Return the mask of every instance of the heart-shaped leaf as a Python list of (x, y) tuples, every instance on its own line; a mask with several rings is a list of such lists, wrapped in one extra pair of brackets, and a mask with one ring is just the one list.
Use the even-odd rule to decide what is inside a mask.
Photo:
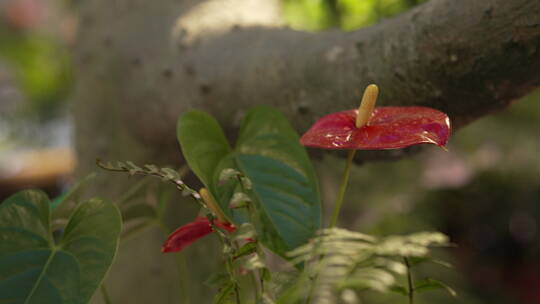
[(177, 135), (182, 152), (189, 166), (206, 187), (210, 189), (216, 167), (225, 156), (231, 152), (230, 146), (225, 136), (223, 131), (216, 120), (207, 113), (199, 111), (188, 111), (179, 118), (177, 126)]
[(15, 194), (0, 205), (0, 303), (87, 303), (96, 289), (101, 283), (116, 253), (121, 226), (121, 218), (119, 210), (112, 204), (96, 198), (79, 205), (71, 216), (60, 240), (55, 242), (50, 223), (51, 208), (49, 200), (45, 194), (39, 191), (29, 190)]
[(229, 203), (234, 193), (247, 191), (240, 186), (237, 179), (220, 180), (223, 171), (230, 168), (238, 170), (252, 182), (252, 194), (256, 196), (255, 204), (259, 214), (260, 223), (255, 223), (263, 242), (275, 252), (283, 256), (288, 251), (306, 242), (320, 226), (320, 202), (318, 184), (314, 169), (303, 146), (299, 142), (299, 137), (282, 114), (270, 107), (262, 106), (251, 110), (244, 119), (235, 149), (231, 150), (220, 127), (215, 120), (205, 113), (194, 111), (186, 113), (178, 121), (178, 138), (188, 164), (211, 192), (226, 215), (238, 225), (248, 218), (243, 209), (233, 210), (229, 209)]
[(281, 255), (305, 243), (319, 227), (319, 203), (317, 194), (310, 186), (308, 179), (296, 170), (284, 163), (268, 157), (257, 155), (238, 155), (237, 160), (241, 171), (250, 178), (253, 184), (253, 191), (259, 204), (259, 209), (263, 216), (264, 229), (263, 240), (269, 247)]
[(244, 121), (236, 148), (236, 160), (239, 168), (252, 182), (254, 195), (256, 196), (264, 225), (263, 241), (278, 254), (283, 255), (287, 252), (306, 242), (320, 226), (320, 200), (316, 175), (314, 169), (304, 148), (299, 143), (299, 137), (282, 114), (270, 107), (260, 105), (249, 112)]

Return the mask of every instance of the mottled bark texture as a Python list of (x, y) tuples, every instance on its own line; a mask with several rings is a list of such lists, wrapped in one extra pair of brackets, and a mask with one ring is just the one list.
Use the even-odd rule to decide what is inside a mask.
[[(76, 50), (76, 70), (77, 84), (74, 107), (80, 174), (95, 170), (94, 161), (96, 157), (163, 164), (181, 161), (175, 134), (176, 120), (179, 114), (190, 108), (204, 109), (214, 114), (229, 131), (236, 128), (243, 113), (255, 104), (270, 104), (282, 110), (302, 132), (318, 118), (328, 113), (352, 108), (357, 105), (363, 88), (370, 83), (376, 83), (381, 87), (380, 105), (420, 105), (433, 107), (448, 113), (457, 128), (503, 107), (540, 85), (540, 0), (432, 0), (405, 13), (371, 27), (347, 33), (332, 29), (321, 33), (309, 33), (285, 28), (279, 17), (279, 8), (274, 2), (261, 0), (114, 0), (79, 1), (81, 21)], [(151, 269), (141, 269), (139, 274), (125, 277), (134, 287), (146, 273), (157, 276), (168, 267), (160, 264)], [(159, 302), (159, 292), (137, 291), (140, 303)], [(96, 186), (103, 193), (107, 193), (120, 184), (109, 176)], [(145, 253), (146, 260), (160, 259), (158, 246), (152, 257)], [(145, 263), (141, 256), (138, 266)]]

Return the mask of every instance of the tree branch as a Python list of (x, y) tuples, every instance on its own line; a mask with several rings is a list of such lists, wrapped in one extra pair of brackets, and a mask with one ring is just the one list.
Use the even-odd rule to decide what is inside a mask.
[[(98, 136), (120, 133), (143, 146), (154, 146), (163, 154), (178, 155), (174, 132), (177, 116), (188, 108), (205, 109), (213, 114), (230, 130), (235, 129), (243, 112), (255, 104), (270, 104), (285, 112), (299, 131), (303, 131), (318, 118), (328, 113), (357, 107), (363, 88), (370, 83), (377, 83), (381, 89), (380, 105), (420, 105), (433, 107), (448, 113), (454, 126), (458, 127), (500, 109), (540, 85), (540, 2), (527, 0), (432, 0), (401, 15), (368, 28), (348, 33), (332, 30), (314, 34), (266, 24), (258, 26), (229, 23), (220, 28), (200, 24), (189, 13), (198, 7), (185, 9), (180, 4), (175, 10), (174, 1), (161, 0), (146, 5), (141, 0), (129, 10), (110, 11), (110, 6), (101, 3), (85, 9), (86, 20), (94, 18), (99, 21), (82, 24), (78, 52), (78, 84), (76, 109), (80, 137), (87, 130)], [(79, 141), (79, 149), (83, 154), (93, 147)], [(96, 118), (91, 112), (108, 121), (96, 127)], [(101, 148), (106, 150), (111, 141), (105, 140)], [(88, 155), (91, 160), (97, 155)]]

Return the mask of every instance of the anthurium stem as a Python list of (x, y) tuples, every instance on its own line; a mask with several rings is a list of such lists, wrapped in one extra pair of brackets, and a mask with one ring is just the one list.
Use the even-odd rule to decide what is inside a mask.
[(357, 150), (349, 150), (345, 169), (343, 173), (342, 179), (337, 197), (334, 208), (333, 213), (329, 227), (332, 228), (336, 226), (339, 215), (343, 202), (349, 179), (350, 171), (356, 151)]
[(412, 276), (411, 271), (410, 263), (407, 257), (404, 257), (404, 262), (406, 266), (407, 270), (407, 276), (408, 288), (408, 292), (409, 304), (414, 304), (414, 285)]

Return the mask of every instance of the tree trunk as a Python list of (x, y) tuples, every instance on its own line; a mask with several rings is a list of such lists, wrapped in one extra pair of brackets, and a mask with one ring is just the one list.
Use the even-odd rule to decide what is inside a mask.
[(421, 105), (434, 107), (448, 113), (455, 127), (460, 127), (473, 120), (502, 108), (540, 84), (540, 2), (527, 0), (492, 0), (480, 1), (432, 0), (397, 17), (358, 31), (345, 33), (335, 30), (315, 34), (297, 31), (274, 25), (280, 23), (275, 7), (256, 9), (264, 0), (216, 0), (207, 2), (162, 0), (152, 1), (115, 0), (112, 6), (109, 1), (84, 2), (81, 9), (82, 19), (77, 52), (78, 84), (76, 108), (79, 150), (83, 167), (103, 150), (120, 149), (113, 156), (126, 156), (125, 142), (134, 143), (155, 152), (159, 150), (160, 159), (169, 160), (179, 157), (174, 133), (177, 116), (188, 108), (200, 108), (211, 112), (229, 129), (234, 129), (244, 111), (255, 104), (271, 104), (287, 114), (299, 131), (303, 131), (319, 117), (327, 113), (355, 107), (363, 89), (368, 83), (378, 83), (381, 89), (380, 105)]

